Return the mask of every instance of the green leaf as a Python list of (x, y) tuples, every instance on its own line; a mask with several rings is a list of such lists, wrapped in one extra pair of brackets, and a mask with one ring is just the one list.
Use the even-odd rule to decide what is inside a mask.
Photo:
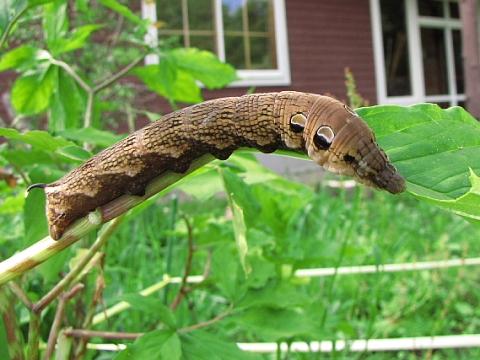
[(64, 38), (67, 33), (69, 25), (67, 10), (67, 2), (63, 0), (56, 0), (52, 3), (44, 5), (43, 26), (44, 35), (47, 45), (47, 47), (54, 52), (57, 42)]
[(479, 208), (473, 204), (477, 190), (476, 185), (476, 176), (471, 172), (480, 173), (480, 123), (459, 106), (444, 111), (436, 105), (428, 104), (420, 104), (411, 107), (389, 106), (376, 106), (357, 110), (374, 131), (379, 143), (386, 151), (390, 158), (402, 175), (406, 178), (408, 191), (419, 198), (453, 211), (471, 220), (478, 220), (480, 216)]
[(121, 140), (125, 135), (117, 135), (111, 132), (101, 130), (94, 128), (83, 128), (79, 129), (68, 129), (59, 133), (64, 138), (80, 142), (86, 142), (92, 144), (98, 145), (103, 147), (107, 147)]
[(241, 264), (244, 271), (247, 276), (251, 271), (251, 267), (247, 260), (248, 248), (246, 233), (247, 228), (246, 227), (243, 209), (237, 202), (237, 194), (240, 193), (238, 186), (239, 178), (227, 169), (219, 169), (220, 173), (224, 181), (226, 191), (233, 217), (233, 226), (236, 244), (240, 259)]
[(258, 336), (267, 341), (275, 341), (282, 340), (294, 337), (314, 337), (319, 330), (316, 324), (321, 322), (317, 319), (314, 319), (305, 309), (301, 308), (276, 309), (267, 307), (254, 307), (229, 319), (244, 328), (254, 332)]
[(229, 343), (224, 341), (217, 335), (213, 335), (203, 331), (196, 331), (194, 332), (181, 335), (182, 345), (183, 360), (246, 360), (261, 359), (258, 355), (245, 352), (239, 349), (235, 343)]
[(136, 309), (150, 315), (150, 316), (160, 320), (171, 329), (175, 329), (177, 325), (176, 324), (176, 320), (172, 310), (163, 304), (160, 299), (156, 298), (143, 296), (139, 294), (127, 294), (122, 296), (122, 299), (127, 302), (131, 305), (133, 309)]
[(0, 214), (12, 214), (19, 213), (23, 208), (25, 202), (25, 198), (24, 194), (20, 193), (15, 196), (16, 197), (11, 196), (7, 197), (4, 201), (0, 202)]
[(69, 336), (66, 336), (63, 331), (61, 331), (58, 336), (57, 345), (55, 353), (55, 360), (66, 360), (70, 359), (70, 355), (73, 343), (73, 338)]
[(54, 0), (28, 0), (29, 7), (30, 6), (37, 6), (50, 3), (56, 1)]
[(13, 20), (14, 18), (18, 16), (27, 9), (28, 5), (27, 0), (0, 0), (0, 38), (6, 29)]
[(412, 193), (417, 197), (427, 202), (446, 209), (466, 218), (468, 220), (473, 222), (480, 223), (480, 177), (478, 176), (471, 169), (470, 176), (471, 187), (467, 193), (453, 200), (441, 200), (418, 194), (413, 189)]
[(146, 84), (148, 88), (173, 101), (179, 101), (189, 103), (194, 103), (202, 101), (201, 91), (196, 81), (202, 82), (208, 88), (218, 88), (226, 85), (236, 79), (235, 71), (230, 65), (222, 63), (215, 55), (207, 51), (203, 51), (193, 48), (187, 49), (175, 49), (161, 54), (159, 65), (150, 65), (134, 69), (132, 73), (137, 76)]
[(183, 70), (195, 79), (203, 83), (207, 88), (212, 89), (220, 88), (225, 86), (237, 79), (235, 69), (230, 65), (222, 62), (211, 52), (194, 48), (179, 48), (170, 51), (169, 54), (174, 60), (178, 67)]
[(287, 280), (283, 281), (271, 281), (261, 288), (255, 289), (250, 289), (242, 300), (237, 304), (236, 308), (247, 308), (255, 306), (274, 308), (286, 308), (284, 309), (292, 308), (296, 306), (302, 306), (311, 302), (311, 297), (301, 292), (298, 286)]
[(159, 65), (149, 65), (135, 68), (132, 73), (141, 79), (147, 86), (151, 90), (172, 101), (179, 101), (189, 103), (196, 103), (202, 101), (200, 90), (193, 77), (188, 73), (179, 69), (175, 63), (170, 58), (166, 57), (161, 59)]
[(47, 69), (33, 74), (23, 75), (21, 77), (17, 78), (12, 88), (12, 103), (16, 111), (25, 115), (32, 115), (37, 114), (45, 110), (49, 106), (51, 97), (56, 86), (57, 80), (57, 71), (56, 67), (50, 66)]
[(212, 277), (215, 281), (215, 285), (220, 289), (221, 293), (231, 301), (235, 303), (242, 298), (247, 290), (247, 285), (245, 279), (244, 273), (239, 262), (238, 252), (234, 244), (229, 242), (225, 244), (218, 246), (213, 254), (212, 269)]
[(3, 55), (0, 59), (0, 72), (11, 69), (17, 69), (26, 65), (30, 64), (35, 61), (37, 52), (40, 50), (36, 48), (28, 45), (22, 45), (11, 50)]
[(233, 199), (242, 210), (246, 222), (248, 226), (255, 224), (262, 209), (257, 199), (252, 192), (252, 190), (246, 183), (243, 178), (236, 174), (228, 168), (223, 167), (219, 170), (223, 180), (226, 193)]
[[(48, 229), (47, 220), (45, 214), (45, 195), (43, 191), (30, 191), (27, 196), (24, 206), (24, 211), (25, 245), (29, 245), (39, 240), (48, 234)], [(32, 178), (32, 182), (43, 182), (43, 180)]]
[(196, 174), (196, 176), (190, 177), (181, 183), (177, 188), (201, 201), (206, 201), (214, 195), (223, 191), (223, 186), (221, 178), (215, 168), (210, 166), (205, 166), (200, 169)]
[(20, 133), (18, 130), (11, 128), (0, 128), (0, 135), (8, 139), (13, 140), (17, 140), (27, 144), (29, 144), (39, 149), (53, 152), (58, 148), (67, 146), (74, 145), (73, 143), (60, 137), (55, 137), (51, 135), (47, 132), (38, 130), (28, 131), (24, 133)]
[(202, 102), (203, 100), (200, 89), (196, 82), (194, 77), (188, 72), (178, 69), (176, 78), (175, 82), (172, 87), (173, 93), (172, 99), (176, 101), (184, 102), (189, 103), (195, 103)]
[(23, 149), (5, 150), (1, 152), (1, 156), (2, 156), (11, 164), (16, 166), (20, 168), (26, 167), (38, 164), (50, 164), (54, 161), (50, 153), (44, 150), (36, 149), (30, 149)]
[(119, 3), (118, 1), (114, 0), (99, 0), (100, 3), (106, 7), (118, 13), (127, 19), (138, 25), (142, 25), (146, 24), (146, 21), (141, 19), (140, 17), (135, 14), (126, 6)]
[(75, 5), (77, 10), (81, 12), (88, 13), (89, 11), (89, 1), (91, 0), (75, 0)]
[(126, 350), (122, 351), (118, 355), (114, 357), (114, 360), (142, 360), (146, 359), (165, 360), (179, 360), (182, 355), (182, 351), (179, 337), (173, 330), (157, 330), (156, 331), (150, 332), (137, 339), (133, 344), (128, 346)]
[(56, 55), (63, 53), (73, 51), (82, 48), (86, 43), (92, 33), (97, 30), (104, 27), (104, 25), (96, 24), (89, 24), (76, 28), (71, 34), (69, 38), (60, 38), (56, 39), (52, 46), (52, 52)]
[(50, 109), (48, 126), (50, 131), (55, 132), (60, 132), (66, 129), (71, 129), (80, 127), (82, 120), (86, 102), (84, 94), (79, 89), (77, 83), (62, 69), (58, 69), (58, 78), (57, 89), (52, 96)]
[(248, 246), (246, 236), (246, 227), (242, 208), (237, 204), (232, 196), (229, 196), (232, 211), (233, 215), (233, 226), (234, 230), (235, 240), (240, 258), (240, 261), (245, 274), (249, 274), (251, 271), (251, 267), (246, 258), (248, 251)]
[(56, 149), (56, 153), (73, 160), (78, 161), (83, 161), (87, 160), (92, 157), (92, 154), (88, 151), (76, 145), (72, 145)]

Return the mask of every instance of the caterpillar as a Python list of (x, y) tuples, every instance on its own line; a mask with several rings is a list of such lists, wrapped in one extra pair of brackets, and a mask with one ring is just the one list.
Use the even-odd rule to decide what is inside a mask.
[(268, 153), (280, 149), (289, 149), (306, 153), (314, 162), (335, 173), (352, 176), (358, 181), (367, 185), (386, 190), (394, 194), (404, 191), (406, 182), (390, 162), (382, 149), (376, 144), (374, 134), (357, 114), (341, 102), (330, 97), (307, 93), (286, 91), (275, 93), (254, 94), (211, 100), (173, 112), (137, 131), (93, 157), (57, 181), (50, 184), (37, 184), (30, 186), (44, 188), (47, 200), (46, 208), (50, 234), (53, 239), (59, 239), (69, 225), (97, 208), (125, 194), (143, 196), (148, 183), (168, 170), (181, 173), (188, 169), (192, 161), (205, 154), (210, 154), (219, 159), (226, 160), (237, 148), (250, 147)]

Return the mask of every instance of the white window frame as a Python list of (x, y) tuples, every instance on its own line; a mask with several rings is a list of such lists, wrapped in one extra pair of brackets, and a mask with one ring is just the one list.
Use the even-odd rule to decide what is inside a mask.
[[(237, 70), (238, 80), (230, 84), (229, 87), (269, 86), (290, 85), (291, 81), (289, 57), (285, 5), (285, 0), (273, 0), (273, 11), (275, 27), (276, 58), (277, 62), (277, 69), (247, 70)], [(225, 49), (223, 27), (222, 4), (222, 0), (215, 0), (214, 7), (215, 19), (215, 25), (217, 33), (217, 42), (218, 56), (221, 61), (225, 61)], [(142, 14), (143, 18), (150, 20), (151, 24), (155, 24), (157, 20), (157, 15), (156, 2), (143, 0), (142, 3)], [(149, 44), (158, 45), (158, 32), (155, 26), (151, 25), (145, 39)], [(158, 55), (152, 54), (146, 57), (145, 64), (158, 64), (159, 60)]]
[[(377, 96), (377, 102), (381, 104), (388, 104), (409, 105), (421, 102), (448, 102), (452, 105), (456, 105), (461, 101), (465, 100), (465, 94), (458, 94), (456, 89), (454, 55), (453, 54), (452, 30), (461, 30), (461, 21), (458, 19), (450, 19), (422, 16), (418, 14), (417, 0), (405, 0), (405, 6), (406, 26), (409, 56), (410, 78), (411, 87), (412, 91), (411, 95), (401, 96), (387, 96), (387, 90), (383, 43), (383, 36), (381, 20), (380, 0), (370, 0), (371, 23), (374, 48), (374, 56)], [(426, 95), (425, 91), (424, 72), (420, 32), (422, 26), (432, 28), (448, 29), (445, 33), (445, 42), (447, 66), (448, 88), (448, 94), (440, 95)], [(444, 10), (445, 14), (449, 14), (448, 2), (444, 2)]]

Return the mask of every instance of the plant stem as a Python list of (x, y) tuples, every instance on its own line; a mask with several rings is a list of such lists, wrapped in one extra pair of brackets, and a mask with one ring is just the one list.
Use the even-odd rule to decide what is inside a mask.
[(90, 85), (87, 84), (77, 73), (70, 65), (62, 61), (52, 58), (51, 57), (50, 61), (52, 64), (60, 67), (66, 71), (80, 86), (85, 92), (89, 93), (93, 91), (93, 90)]
[(39, 356), (40, 323), (40, 314), (33, 312), (30, 313), (30, 318), (28, 335), (27, 358), (29, 360), (38, 360)]
[[(169, 229), (171, 232), (167, 239), (166, 260), (165, 273), (170, 275), (171, 271), (173, 252), (173, 244), (175, 240), (174, 229), (176, 221), (178, 206), (178, 200), (175, 194), (172, 199), (171, 206), (171, 216), (170, 220)], [(163, 292), (163, 304), (167, 305), (169, 289), (168, 285)]]
[(145, 57), (145, 54), (141, 55), (141, 56), (130, 63), (122, 69), (117, 72), (97, 85), (93, 88), (93, 92), (96, 93), (104, 89), (112, 84), (118, 80), (126, 74), (132, 69), (140, 63), (142, 62)]
[(116, 228), (120, 223), (123, 217), (118, 217), (106, 226), (104, 230), (85, 255), (67, 275), (59, 282), (39, 301), (32, 307), (34, 311), (40, 312), (64, 291), (78, 276), (85, 267), (99, 250), (105, 243)]
[(124, 339), (133, 340), (143, 335), (145, 333), (138, 333), (118, 332), (98, 331), (82, 329), (68, 329), (64, 331), (64, 335), (66, 336), (78, 338), (87, 339), (95, 337), (106, 339)]
[[(92, 325), (96, 325), (117, 314), (121, 312), (130, 308), (131, 306), (127, 301), (122, 301), (99, 313), (94, 316), (92, 321)], [(163, 280), (141, 291), (140, 290), (140, 295), (144, 296), (148, 296), (162, 289), (170, 283), (170, 277), (165, 276)]]
[(16, 283), (15, 282), (11, 282), (10, 284), (9, 282), (9, 287), (12, 292), (27, 308), (31, 310), (33, 308), (33, 304), (28, 297), (21, 287)]
[[(14, 17), (8, 24), (1, 37), (0, 38), (0, 49), (2, 49), (6, 42), (10, 32), (16, 23), (23, 15), (29, 8), (29, 6), (25, 6), (22, 10), (17, 13)], [(5, 11), (6, 10), (8, 14), (8, 9), (3, 10)]]
[[(105, 281), (103, 275), (103, 268), (101, 264), (99, 267), (101, 269), (97, 275), (95, 283), (95, 289), (93, 292), (91, 301), (86, 311), (86, 314), (81, 328), (88, 329), (91, 327), (92, 321), (98, 304), (102, 302), (104, 287), (105, 289)], [(74, 354), (73, 360), (80, 360), (84, 358), (87, 349), (88, 339), (80, 339), (77, 344), (75, 349)]]
[(178, 330), (179, 333), (185, 333), (200, 329), (206, 327), (210, 326), (220, 321), (231, 314), (232, 312), (232, 306), (230, 306), (230, 308), (224, 312), (209, 320), (185, 327)]
[[(23, 336), (21, 333), (17, 322), (14, 304), (14, 298), (7, 288), (0, 288), (0, 326), (4, 326), (6, 335), (8, 351), (11, 360), (24, 360), (23, 345)], [(3, 320), (3, 324), (1, 324), (1, 320)]]
[[(87, 338), (98, 337), (106, 339), (135, 339), (145, 334), (143, 333), (112, 332), (102, 331), (98, 331), (82, 329), (68, 329), (63, 332), (67, 336), (81, 338)], [(179, 329), (178, 332), (183, 333), (189, 332), (206, 327), (210, 326), (230, 315), (232, 312), (232, 306), (228, 310), (207, 321), (203, 322)]]
[(55, 314), (54, 320), (51, 327), (47, 344), (47, 347), (44, 356), (44, 360), (49, 360), (53, 353), (56, 345), (59, 332), (64, 316), (65, 308), (68, 301), (84, 288), (84, 284), (77, 284), (68, 294), (64, 294), (60, 296), (57, 308)]
[(105, 223), (119, 216), (162, 190), (167, 190), (168, 187), (192, 172), (214, 159), (212, 155), (205, 155), (193, 161), (189, 169), (183, 174), (171, 172), (164, 173), (152, 181), (147, 188), (145, 196), (141, 197), (137, 196), (125, 195), (97, 209), (94, 213), (98, 215), (100, 219), (100, 223), (91, 216), (92, 213), (77, 221), (66, 231), (62, 238), (56, 241), (48, 236), (31, 246), (7, 259), (0, 263), (0, 285), (24, 273), (34, 267), (47, 260), (62, 250), (74, 243), (87, 234), (98, 227), (101, 223)]
[(189, 275), (191, 271), (192, 264), (194, 251), (193, 232), (192, 226), (186, 217), (184, 217), (185, 222), (187, 226), (188, 232), (188, 250), (184, 273), (179, 291), (178, 291), (177, 295), (171, 305), (171, 310), (175, 310), (189, 291), (187, 287), (187, 280)]
[(84, 118), (84, 128), (86, 128), (91, 127), (92, 123), (93, 114), (93, 110), (94, 98), (95, 94), (93, 90), (91, 90), (87, 92), (87, 103)]

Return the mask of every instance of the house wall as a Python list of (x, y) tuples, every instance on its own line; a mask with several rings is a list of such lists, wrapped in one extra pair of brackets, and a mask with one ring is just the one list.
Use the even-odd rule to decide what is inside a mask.
[[(344, 67), (350, 67), (357, 81), (358, 88), (362, 95), (372, 103), (376, 103), (376, 96), (370, 13), (368, 0), (285, 0), (286, 8), (290, 60), (291, 82), (290, 86), (272, 87), (256, 87), (257, 92), (279, 91), (287, 89), (324, 94), (330, 94), (342, 100), (346, 99), (344, 80)], [(140, 90), (137, 98), (138, 106), (144, 108), (163, 113), (171, 110), (169, 106), (156, 95), (146, 90)], [(7, 120), (7, 124), (11, 119), (11, 114), (7, 109), (9, 99), (4, 95), (11, 87), (12, 82), (15, 76), (13, 72), (0, 74), (0, 117)], [(204, 97), (208, 99), (227, 96), (236, 96), (244, 94), (249, 89), (245, 87), (233, 87), (225, 89), (204, 92)], [(133, 5), (141, 2), (132, 1)]]
[[(330, 94), (342, 100), (346, 99), (344, 79), (344, 68), (349, 66), (355, 77), (359, 91), (371, 103), (376, 103), (375, 75), (369, 4), (369, 0), (285, 0), (286, 6), (291, 79), (291, 86), (263, 87), (256, 87), (255, 91), (260, 92), (292, 90), (325, 94)], [(209, 99), (227, 96), (236, 96), (244, 94), (249, 89), (241, 86), (212, 91), (204, 91), (204, 98)], [(139, 97), (139, 101), (146, 107), (154, 111), (164, 112), (167, 108), (165, 102), (159, 100), (157, 96), (146, 93)]]
[[(341, 100), (346, 100), (346, 91), (344, 81), (344, 68), (349, 67), (354, 74), (359, 92), (371, 103), (376, 103), (376, 88), (369, 0), (285, 0), (286, 8), (291, 79), (291, 86), (269, 87), (256, 87), (255, 92), (291, 90), (324, 94), (330, 94)], [(321, 168), (309, 161), (259, 154), (258, 157), (262, 163), (278, 172), (290, 175), (312, 183), (317, 182), (323, 175)], [(151, 92), (146, 91), (138, 96), (139, 107), (162, 113), (169, 112), (169, 107), (167, 103)], [(233, 87), (225, 89), (204, 92), (205, 99), (243, 95), (249, 89), (244, 87)]]

